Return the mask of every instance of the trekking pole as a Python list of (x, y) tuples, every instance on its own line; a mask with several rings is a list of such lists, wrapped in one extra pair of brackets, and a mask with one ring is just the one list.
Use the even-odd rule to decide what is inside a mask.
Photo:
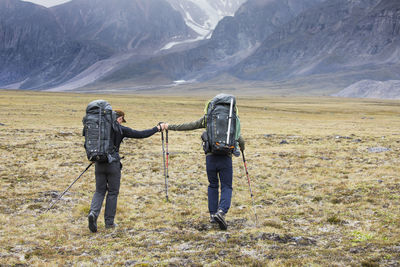
[(241, 152), (242, 152), (242, 156), (245, 170), (248, 182), (250, 194), (251, 196), (253, 208), (255, 216), (256, 222), (256, 226), (258, 225), (258, 221), (256, 212), (256, 208), (255, 205), (252, 191), (251, 187), (250, 180), (247, 167), (246, 161), (243, 149)]
[[(166, 165), (165, 153), (164, 144), (164, 133), (162, 130), (161, 133), (162, 145), (163, 163), (164, 170), (165, 182), (165, 186), (166, 200), (169, 201), (168, 198), (168, 177)], [(168, 135), (166, 132), (166, 141), (168, 145)], [(167, 158), (168, 160), (168, 155)]]
[(168, 202), (168, 187), (169, 171), (168, 173), (169, 167), (169, 158), (168, 141), (168, 130), (166, 130), (166, 176), (165, 180), (166, 188), (166, 198)]
[(50, 206), (45, 212), (49, 211), (61, 198), (73, 185), (78, 179), (80, 179), (81, 176), (92, 166), (93, 162), (91, 162), (81, 174), (77, 177), (63, 193), (57, 197), (57, 198)]

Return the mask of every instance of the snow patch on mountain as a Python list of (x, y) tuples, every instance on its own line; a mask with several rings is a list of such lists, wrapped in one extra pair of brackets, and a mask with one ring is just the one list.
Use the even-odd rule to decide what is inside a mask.
[[(167, 0), (173, 8), (180, 12), (186, 23), (194, 32), (198, 34), (198, 37), (192, 40), (187, 40), (184, 42), (191, 42), (203, 39), (207, 39), (211, 37), (212, 32), (221, 19), (226, 16), (233, 16), (236, 11), (246, 0)], [(176, 42), (165, 45), (163, 49), (167, 49), (183, 42)]]
[(177, 45), (182, 44), (192, 43), (198, 41), (202, 40), (204, 39), (200, 36), (194, 39), (190, 39), (182, 41), (172, 42), (167, 43), (165, 46), (160, 49), (161, 50), (167, 50)]
[(70, 0), (22, 0), (25, 2), (30, 2), (47, 7), (50, 7), (62, 4), (68, 2), (72, 1)]

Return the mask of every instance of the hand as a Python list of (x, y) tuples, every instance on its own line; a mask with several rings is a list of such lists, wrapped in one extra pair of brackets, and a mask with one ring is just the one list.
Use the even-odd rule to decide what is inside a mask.
[(243, 139), (239, 141), (239, 146), (242, 153), (245, 149), (245, 143)]
[(164, 123), (165, 122), (160, 122), (157, 124), (157, 128), (159, 132), (163, 131), (164, 129), (163, 125)]
[(164, 123), (159, 123), (161, 124), (157, 125), (158, 130), (161, 131), (167, 130), (168, 126), (167, 128), (168, 124)]

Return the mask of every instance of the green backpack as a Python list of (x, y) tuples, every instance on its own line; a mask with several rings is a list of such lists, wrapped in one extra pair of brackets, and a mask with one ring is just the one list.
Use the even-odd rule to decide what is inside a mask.
[(236, 106), (236, 98), (232, 95), (224, 94), (220, 94), (211, 99), (206, 105), (205, 110), (205, 118), (206, 132), (204, 132), (202, 136), (203, 142), (203, 146), (205, 153), (210, 153), (216, 154), (229, 155), (237, 151), (238, 141), (240, 134), (240, 121), (238, 115), (238, 110)]

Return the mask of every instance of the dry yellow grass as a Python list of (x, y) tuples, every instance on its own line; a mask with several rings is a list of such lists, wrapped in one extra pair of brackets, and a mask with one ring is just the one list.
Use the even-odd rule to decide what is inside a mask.
[[(94, 168), (90, 169), (49, 212), (43, 213), (55, 196), (63, 191), (88, 165), (84, 152), (81, 121), (87, 103), (95, 99), (107, 99), (113, 107), (126, 111), (127, 126), (137, 129), (147, 129), (162, 121), (175, 123), (192, 121), (201, 117), (206, 97), (163, 97), (151, 96), (67, 94), (13, 91), (0, 91), (0, 265), (24, 264), (29, 265), (199, 265), (222, 266), (234, 265), (273, 266), (359, 266), (398, 265), (400, 260), (400, 202), (399, 153), (400, 101), (352, 100), (329, 98), (290, 98), (278, 97), (252, 98), (238, 97), (238, 103), (243, 135), (246, 141), (246, 155), (255, 198), (258, 221), (256, 225), (241, 158), (234, 158), (234, 192), (231, 210), (226, 217), (230, 228), (225, 232), (209, 226), (207, 208), (207, 180), (200, 138), (201, 130), (189, 132), (170, 132), (169, 140), (170, 160), (170, 203), (165, 202), (160, 134), (142, 140), (128, 139), (121, 146), (123, 161), (122, 180), (116, 221), (120, 226), (114, 230), (104, 230), (103, 212), (99, 218), (99, 232), (93, 235), (87, 228), (87, 214), (94, 189)], [(374, 153), (367, 150), (376, 147), (389, 148), (386, 152)]]

